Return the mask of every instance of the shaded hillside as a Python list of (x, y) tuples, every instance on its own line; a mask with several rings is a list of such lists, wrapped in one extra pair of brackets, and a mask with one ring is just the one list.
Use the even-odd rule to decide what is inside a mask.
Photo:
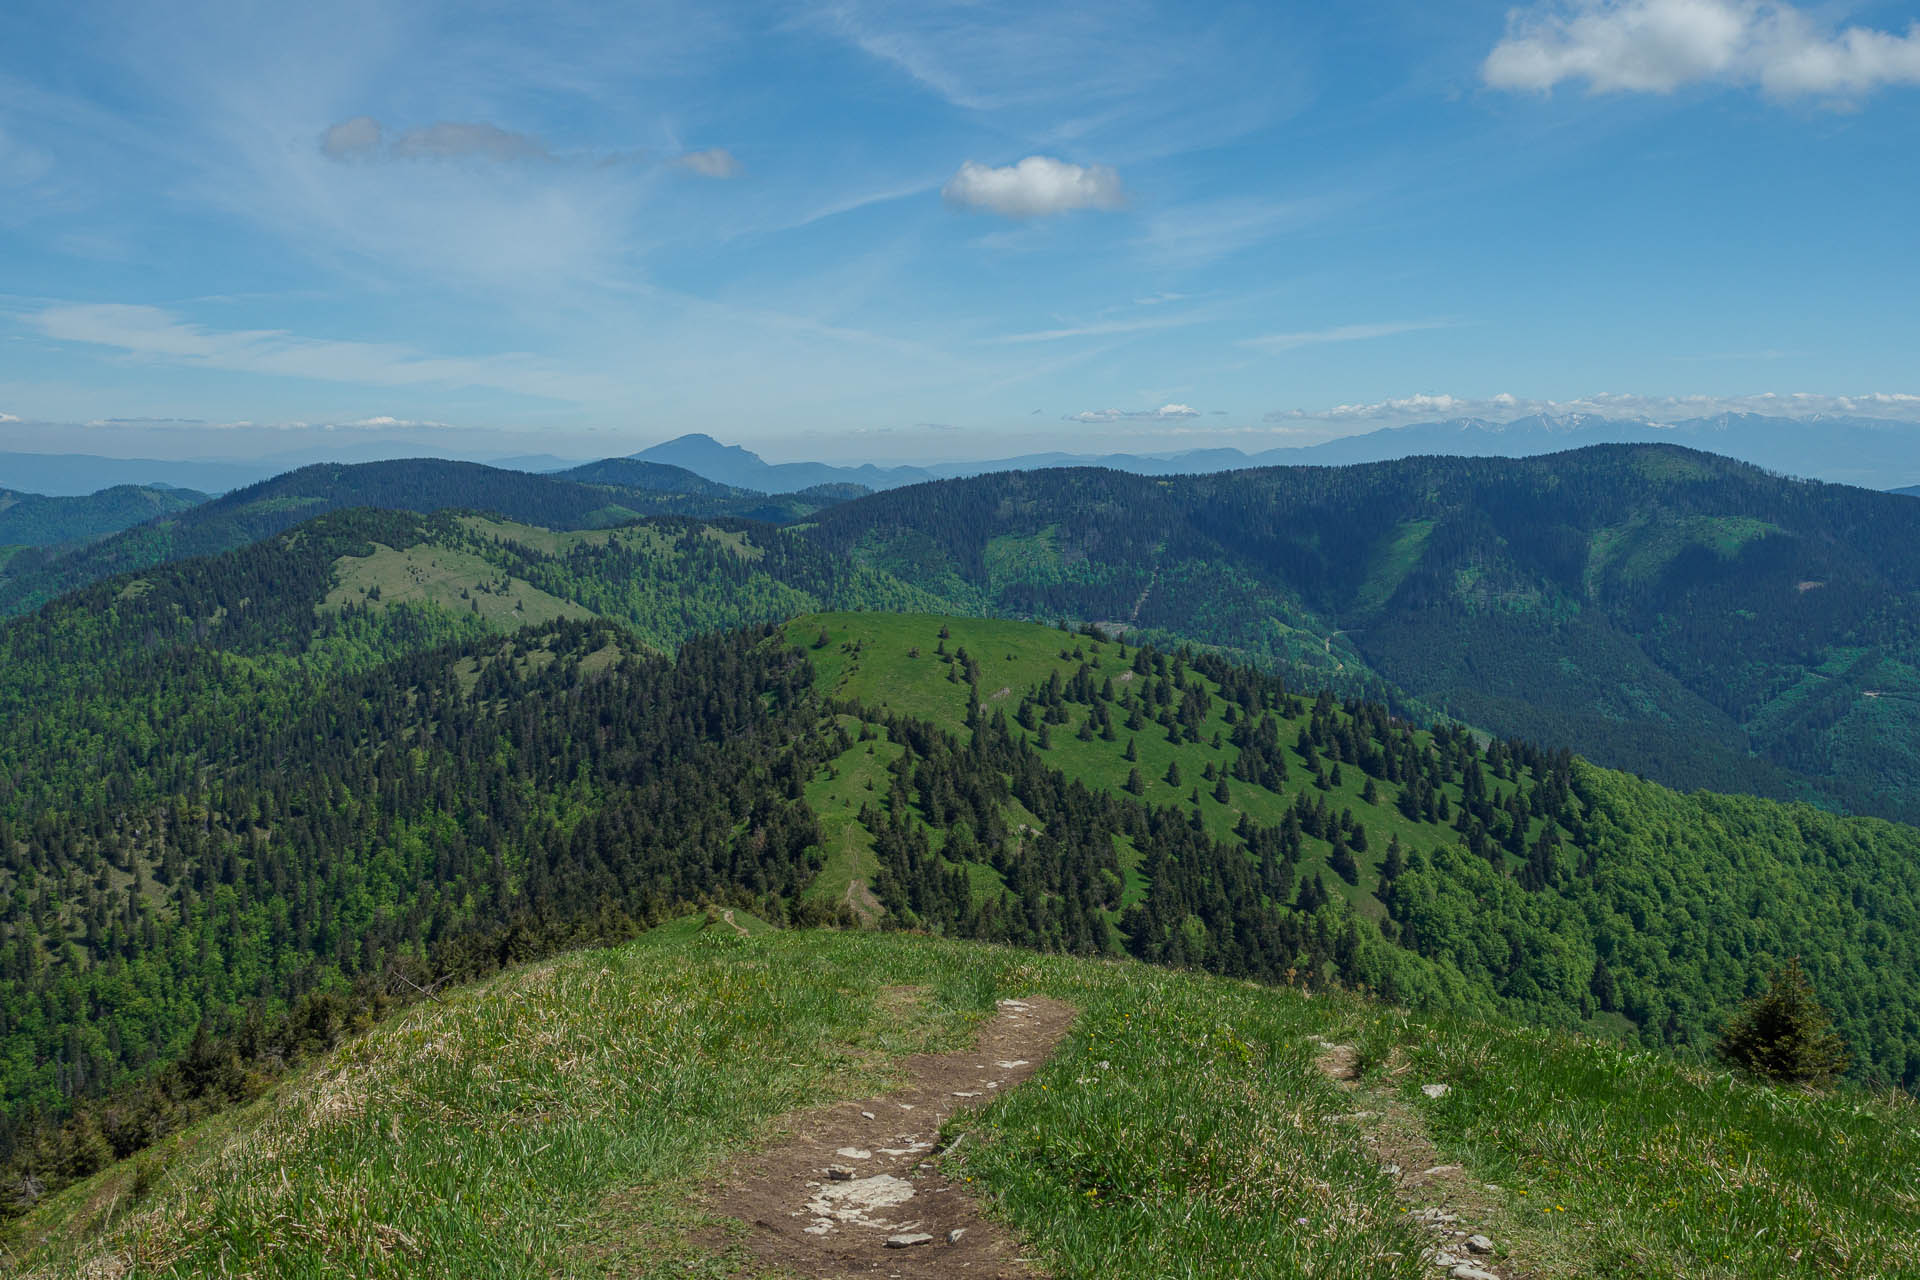
[(742, 515), (756, 510), (781, 521), (817, 510), (821, 503), (784, 503), (726, 488), (674, 468), (642, 465), (618, 468), (621, 476), (585, 482), (431, 458), (349, 465), (314, 465), (244, 488), (187, 511), (133, 528), (78, 551), (20, 553), (0, 568), (0, 613), (20, 613), (73, 588), (110, 576), (192, 556), (212, 554), (246, 545), (329, 511), (358, 506), (428, 512), (449, 508), (478, 510), (561, 529), (608, 527), (653, 514)]
[(43, 547), (90, 541), (155, 518), (188, 509), (209, 500), (207, 495), (193, 490), (129, 485), (103, 489), (87, 496), (53, 497), (0, 489), (0, 545)]
[(972, 607), (1010, 616), (1096, 620), (1226, 646), (1295, 673), (1535, 740), (1563, 743), (1599, 761), (1685, 786), (1824, 797), (1858, 811), (1898, 815), (1920, 811), (1920, 506), (1901, 496), (1780, 478), (1732, 461), (1668, 446), (1607, 446), (1527, 460), (1424, 458), (1344, 468), (1278, 468), (1208, 476), (1148, 478), (1087, 469), (1004, 474), (897, 489), (823, 512), (807, 536)]

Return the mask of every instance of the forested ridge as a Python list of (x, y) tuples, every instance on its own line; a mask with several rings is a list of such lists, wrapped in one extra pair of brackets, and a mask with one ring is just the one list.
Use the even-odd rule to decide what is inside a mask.
[(208, 495), (196, 491), (162, 486), (118, 485), (83, 496), (51, 496), (0, 489), (0, 547), (46, 547), (92, 540), (140, 523), (205, 502)]
[(1383, 699), (1420, 717), (1441, 714), (1502, 734), (1567, 745), (1594, 760), (1676, 785), (1820, 800), (1852, 811), (1898, 817), (1920, 813), (1920, 507), (1895, 495), (1789, 479), (1690, 449), (1609, 445), (1525, 460), (1428, 457), (1350, 467), (1294, 467), (1160, 478), (1084, 469), (1008, 473), (894, 489), (821, 513), (807, 536), (982, 613), (1123, 623), (1146, 638), (1220, 645), (1307, 683)]
[(314, 464), (194, 506), (164, 506), (161, 517), (134, 525), (86, 547), (29, 549), (0, 564), (0, 614), (23, 613), (63, 593), (108, 577), (182, 559), (236, 549), (330, 511), (363, 507), (428, 513), (463, 508), (558, 529), (605, 528), (652, 515), (725, 516), (783, 523), (817, 511), (832, 499), (764, 495), (720, 485), (677, 467), (617, 458), (552, 477), (434, 458), (357, 464)]

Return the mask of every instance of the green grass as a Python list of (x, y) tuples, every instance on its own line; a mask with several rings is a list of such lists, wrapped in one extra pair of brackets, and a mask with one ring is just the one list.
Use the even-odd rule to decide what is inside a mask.
[[(1357, 1102), (1313, 1069), (1311, 1036), (1346, 1039), (1426, 1123), (1444, 1156), (1498, 1187), (1486, 1210), (1501, 1243), (1539, 1276), (1888, 1276), (1915, 1273), (1920, 1130), (1912, 1104), (1772, 1091), (1610, 1045), (1507, 1028), (1421, 1020), (1335, 992), (1312, 995), (1119, 962), (1070, 959), (902, 934), (775, 931), (737, 916), (753, 937), (696, 915), (616, 949), (581, 951), (419, 1004), (242, 1110), (214, 1119), (43, 1203), (17, 1232), (16, 1275), (725, 1276), (746, 1265), (736, 1233), (698, 1208), (702, 1186), (772, 1136), (787, 1110), (883, 1089), (907, 1053), (958, 1046), (1000, 997), (1048, 993), (1082, 1012), (1057, 1054), (1030, 1082), (947, 1126), (971, 1137), (946, 1159), (1055, 1277), (1417, 1277), (1422, 1243), (1361, 1125), (1341, 1122)], [(1436, 1103), (1416, 1087), (1438, 1079), (1453, 1088)]]
[[(823, 864), (802, 896), (832, 906), (846, 901), (850, 884), (857, 879), (871, 884), (879, 868), (871, 835), (856, 818), (863, 803), (883, 803), (890, 783), (888, 768), (900, 755), (903, 748), (881, 736), (866, 742), (857, 741), (806, 785), (806, 800), (820, 827)], [(856, 739), (860, 722), (851, 717), (839, 717), (842, 724)]]
[(1404, 521), (1397, 525), (1369, 567), (1367, 575), (1355, 595), (1355, 608), (1369, 613), (1385, 605), (1420, 560), (1437, 522), (1431, 517)]
[(499, 567), (470, 552), (428, 545), (397, 549), (377, 545), (371, 556), (342, 558), (335, 566), (335, 585), (321, 607), (332, 610), (356, 603), (378, 609), (401, 603), (426, 604), (479, 618), (498, 630), (511, 630), (564, 618), (583, 619), (595, 616), (592, 611), (502, 572)]
[[(1518, 1212), (1550, 1225), (1564, 1249), (1579, 1249), (1596, 1274), (1657, 1277), (1920, 1276), (1920, 1111), (1906, 1095), (1823, 1094), (1745, 1084), (1725, 1072), (1687, 1066), (1661, 1054), (1544, 1031), (1511, 1029), (1491, 1041), (1476, 1029), (1427, 1018), (1410, 1038), (1409, 1051), (1418, 1071), (1407, 1077), (1406, 1093), (1421, 1104), (1437, 1137), (1510, 1192)], [(1417, 1097), (1415, 1080), (1450, 1083), (1451, 1092), (1437, 1101)]]

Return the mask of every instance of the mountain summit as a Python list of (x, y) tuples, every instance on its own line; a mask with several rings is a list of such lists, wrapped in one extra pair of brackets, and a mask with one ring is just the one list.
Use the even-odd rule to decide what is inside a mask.
[(721, 483), (771, 493), (796, 492), (822, 485), (854, 483), (872, 489), (886, 489), (937, 478), (936, 473), (912, 466), (881, 467), (870, 464), (852, 467), (810, 462), (772, 464), (739, 445), (726, 445), (703, 433), (691, 433), (635, 453), (633, 459), (676, 466)]

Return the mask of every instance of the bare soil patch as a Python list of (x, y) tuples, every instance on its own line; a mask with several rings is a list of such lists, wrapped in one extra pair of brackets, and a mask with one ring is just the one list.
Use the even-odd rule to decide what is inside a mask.
[(877, 1276), (914, 1280), (960, 1277), (1009, 1280), (1040, 1275), (1003, 1226), (984, 1217), (965, 1184), (949, 1180), (933, 1163), (941, 1124), (958, 1108), (979, 1105), (1026, 1080), (1049, 1057), (1077, 1014), (1070, 1006), (1042, 997), (1003, 1001), (973, 1048), (952, 1053), (916, 1055), (905, 1060), (906, 1087), (875, 1097), (812, 1109), (789, 1116), (785, 1140), (744, 1157), (708, 1197), (713, 1211), (749, 1224), (743, 1247), (757, 1260), (807, 1277)]

